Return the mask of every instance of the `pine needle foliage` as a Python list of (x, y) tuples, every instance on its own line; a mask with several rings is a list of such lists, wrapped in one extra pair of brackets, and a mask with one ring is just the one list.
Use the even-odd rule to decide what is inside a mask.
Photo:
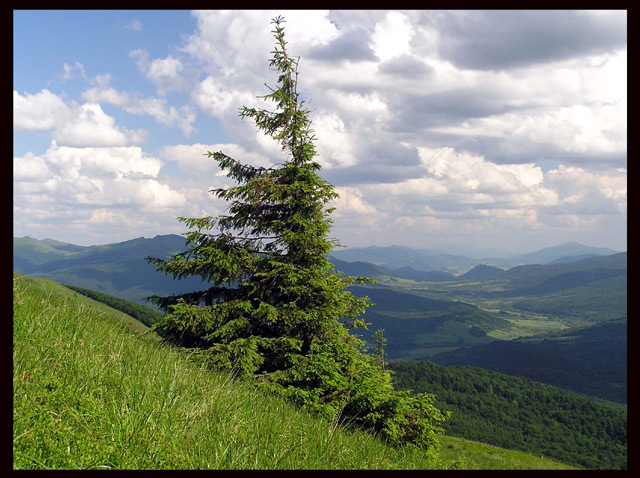
[(253, 120), (258, 128), (281, 144), (286, 160), (281, 164), (268, 168), (244, 164), (220, 152), (207, 152), (238, 186), (212, 190), (212, 194), (229, 202), (228, 214), (215, 217), (179, 218), (191, 230), (185, 234), (188, 250), (169, 259), (147, 258), (159, 270), (179, 278), (198, 275), (208, 287), (204, 290), (166, 297), (155, 296), (150, 299), (168, 313), (154, 328), (168, 342), (197, 351), (212, 366), (255, 379), (258, 384), (334, 421), (370, 429), (396, 444), (411, 443), (433, 451), (447, 413), (434, 408), (434, 395), (422, 394), (412, 397), (393, 388), (390, 374), (383, 369), (379, 359), (366, 353), (363, 340), (350, 333), (350, 329), (367, 326), (361, 316), (371, 303), (367, 297), (357, 298), (345, 289), (355, 282), (367, 282), (366, 278), (346, 277), (334, 270), (326, 255), (340, 243), (328, 237), (332, 223), (330, 201), (338, 197), (333, 186), (318, 176), (321, 166), (313, 160), (316, 153), (309, 114), (298, 91), (298, 58), (288, 55), (282, 17), (273, 19), (276, 44), (270, 66), (278, 72), (278, 87), (262, 98), (275, 109), (241, 107), (240, 118)]

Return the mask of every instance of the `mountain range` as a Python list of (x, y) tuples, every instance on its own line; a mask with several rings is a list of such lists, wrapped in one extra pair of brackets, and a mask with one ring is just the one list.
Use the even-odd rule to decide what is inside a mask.
[[(118, 243), (90, 246), (80, 246), (49, 239), (40, 240), (29, 237), (13, 238), (13, 271), (25, 274), (30, 274), (74, 286), (92, 289), (139, 303), (145, 303), (145, 298), (156, 293), (160, 295), (190, 291), (203, 287), (200, 280), (195, 278), (178, 281), (157, 272), (154, 267), (146, 262), (145, 257), (150, 256), (165, 258), (185, 250), (185, 237), (178, 235), (159, 235), (152, 238), (142, 237)], [(334, 250), (329, 258), (336, 267), (347, 275), (370, 277), (377, 280), (406, 279), (417, 281), (438, 281), (484, 279), (495, 276), (508, 268), (524, 264), (568, 263), (588, 257), (595, 257), (616, 253), (611, 249), (589, 247), (576, 243), (568, 243), (508, 258), (492, 259), (475, 259), (463, 256), (450, 255), (427, 249), (413, 249), (403, 246), (373, 247)]]
[(587, 246), (574, 242), (568, 242), (563, 244), (509, 257), (495, 258), (490, 257), (479, 259), (459, 255), (445, 254), (440, 251), (428, 249), (414, 249), (404, 246), (390, 246), (386, 247), (372, 246), (363, 248), (339, 249), (332, 251), (331, 256), (339, 260), (347, 262), (367, 262), (394, 270), (406, 267), (422, 271), (440, 271), (458, 275), (463, 274), (479, 264), (505, 269), (528, 264), (548, 264), (554, 262), (570, 262), (584, 258), (614, 254), (619, 251), (611, 249)]
[(145, 299), (153, 294), (164, 295), (193, 291), (202, 287), (201, 279), (191, 278), (176, 281), (170, 276), (157, 272), (155, 267), (146, 261), (147, 256), (166, 258), (185, 250), (185, 238), (178, 235), (160, 235), (153, 238), (138, 238), (118, 243), (92, 246), (77, 246), (47, 239), (39, 240), (28, 237), (14, 238), (13, 251), (13, 271), (50, 279), (63, 284), (90, 289), (142, 304), (147, 304)]
[[(440, 363), (476, 365), (547, 382), (622, 402), (626, 402), (626, 375), (620, 363), (626, 361), (627, 252), (603, 255), (613, 251), (569, 243), (509, 259), (514, 263), (529, 261), (533, 263), (505, 268), (488, 264), (487, 260), (445, 255), (429, 256), (425, 252), (397, 246), (342, 250), (329, 257), (336, 269), (347, 275), (368, 277), (379, 281), (378, 285), (351, 286), (350, 291), (357, 296), (369, 296), (374, 304), (363, 317), (371, 326), (361, 334), (370, 344), (372, 335), (378, 329), (385, 329), (389, 360), (429, 360)], [(118, 243), (85, 247), (47, 239), (14, 238), (13, 259), (14, 272), (32, 275), (147, 305), (145, 298), (155, 294), (162, 296), (200, 290), (206, 287), (198, 278), (178, 280), (159, 272), (144, 259), (148, 256), (167, 258), (185, 250), (185, 238), (178, 235), (162, 235), (152, 238), (138, 238)], [(568, 375), (542, 373), (547, 369), (557, 368), (559, 363), (572, 364)], [(428, 264), (439, 264), (440, 270), (423, 270)], [(359, 260), (350, 262), (345, 259), (367, 259), (378, 263)]]

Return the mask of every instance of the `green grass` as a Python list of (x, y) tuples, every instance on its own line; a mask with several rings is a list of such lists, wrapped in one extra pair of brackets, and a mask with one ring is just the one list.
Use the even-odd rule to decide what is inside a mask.
[(538, 457), (514, 450), (506, 450), (481, 443), (456, 437), (442, 436), (441, 441), (440, 458), (445, 461), (454, 460), (458, 457), (463, 457), (467, 469), (484, 470), (566, 470), (575, 468), (544, 457)]
[[(49, 281), (18, 275), (14, 278), (13, 363), (13, 469), (423, 469), (448, 468), (464, 462), (472, 468), (477, 461), (473, 453), (455, 453), (448, 449), (444, 459), (436, 459), (413, 447), (391, 448), (374, 436), (317, 419), (278, 398), (259, 392), (252, 383), (209, 371), (189, 360), (188, 355), (159, 342), (156, 336), (131, 318)], [(491, 447), (494, 454), (511, 453)], [(447, 438), (447, 443), (458, 443), (459, 439)]]

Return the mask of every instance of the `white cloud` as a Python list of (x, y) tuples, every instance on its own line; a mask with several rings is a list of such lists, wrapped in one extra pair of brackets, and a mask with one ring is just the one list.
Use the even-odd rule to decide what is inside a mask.
[(207, 180), (214, 176), (220, 176), (224, 175), (215, 159), (208, 157), (207, 153), (220, 151), (226, 155), (244, 164), (251, 165), (255, 167), (270, 167), (272, 165), (265, 156), (252, 152), (246, 151), (242, 146), (235, 144), (219, 144), (207, 145), (197, 143), (193, 144), (186, 144), (163, 147), (160, 153), (161, 157), (167, 160), (176, 162), (179, 166), (181, 170), (197, 178), (207, 177)]
[(130, 56), (136, 60), (139, 71), (157, 87), (158, 94), (163, 95), (172, 90), (177, 90), (186, 88), (189, 84), (182, 75), (184, 67), (181, 61), (169, 54), (165, 59), (155, 59), (150, 62), (149, 53), (146, 49), (137, 49), (130, 52)]
[(76, 77), (76, 71), (78, 76), (86, 80), (87, 78), (84, 68), (82, 64), (76, 61), (72, 67), (66, 63), (63, 64), (64, 72), (63, 79), (66, 80)]
[(35, 182), (41, 182), (46, 180), (50, 175), (47, 165), (42, 157), (36, 156), (29, 152), (24, 157), (13, 157), (13, 175), (14, 181)]
[(212, 116), (220, 119), (224, 119), (227, 113), (231, 110), (237, 115), (238, 108), (242, 105), (242, 100), (246, 97), (253, 98), (253, 96), (246, 92), (241, 92), (228, 90), (224, 84), (213, 76), (209, 75), (201, 82), (196, 87), (192, 94), (195, 104)]
[(88, 89), (82, 93), (82, 98), (88, 101), (96, 103), (103, 102), (109, 103), (122, 108), (126, 111), (132, 114), (143, 115), (149, 115), (162, 124), (171, 127), (176, 126), (181, 129), (185, 136), (189, 136), (195, 129), (193, 125), (196, 119), (196, 113), (190, 105), (184, 105), (178, 108), (172, 106), (168, 106), (166, 100), (161, 98), (143, 98), (120, 91), (108, 86), (106, 80), (103, 80), (99, 86)]
[(170, 55), (164, 59), (155, 59), (150, 63), (147, 75), (154, 83), (159, 84), (163, 82), (174, 82), (179, 77), (180, 73), (183, 69), (181, 62)]
[(327, 168), (351, 166), (357, 163), (357, 159), (354, 157), (353, 150), (351, 143), (351, 134), (346, 130), (344, 122), (340, 118), (336, 112), (326, 112), (315, 115), (313, 126), (318, 138), (322, 138), (317, 145), (317, 160), (323, 167)]
[(400, 12), (392, 11), (387, 13), (384, 21), (376, 24), (372, 37), (373, 43), (373, 47), (377, 57), (382, 61), (384, 61), (410, 52), (410, 43), (413, 33), (413, 28), (407, 16)]
[(63, 121), (69, 114), (69, 108), (59, 96), (54, 94), (47, 89), (43, 89), (42, 91), (36, 94), (25, 93), (23, 97), (15, 89), (13, 92), (13, 116), (14, 128), (27, 131), (38, 130), (50, 130), (54, 128), (58, 122)]
[(339, 196), (339, 197), (332, 201), (331, 206), (336, 208), (335, 217), (348, 217), (377, 216), (380, 212), (372, 205), (363, 200), (363, 192), (357, 188), (351, 187), (340, 187), (335, 189)]
[(520, 207), (525, 204), (543, 204), (552, 203), (556, 200), (553, 192), (544, 186), (542, 169), (532, 164), (494, 164), (482, 157), (463, 152), (459, 153), (450, 148), (443, 148), (435, 149), (419, 147), (418, 151), (421, 159), (430, 176), (422, 180), (437, 178), (441, 186), (445, 186), (447, 193), (466, 193), (476, 198), (477, 202), (493, 202), (498, 203), (506, 198)]
[(130, 131), (123, 127), (117, 127), (113, 118), (103, 112), (99, 104), (95, 103), (86, 103), (77, 107), (72, 108), (70, 117), (66, 122), (56, 125), (54, 132), (54, 137), (58, 144), (78, 147), (89, 146), (123, 146), (142, 143), (147, 139), (145, 130)]
[(143, 27), (143, 25), (139, 20), (135, 19), (133, 19), (126, 27), (134, 31), (142, 31)]
[(626, 213), (627, 209), (627, 170), (614, 170), (602, 172), (594, 172), (576, 167), (569, 167), (561, 165), (556, 169), (548, 171), (544, 180), (559, 194), (562, 207), (554, 211), (555, 213), (580, 214), (592, 215)]
[(146, 132), (142, 129), (131, 131), (123, 127), (118, 127), (112, 117), (104, 113), (99, 104), (95, 103), (87, 103), (80, 105), (74, 102), (67, 104), (58, 96), (45, 89), (34, 95), (27, 93), (23, 96), (14, 90), (14, 128), (21, 130), (36, 130), (49, 131), (58, 144), (78, 147), (87, 146), (122, 146), (143, 143), (146, 139)]
[[(60, 164), (71, 164), (73, 157), (81, 157), (77, 166), (56, 170), (59, 153), (33, 154), (14, 159), (14, 177), (18, 182), (18, 193), (33, 200), (40, 194), (97, 204), (85, 218), (114, 226), (124, 219), (103, 192), (109, 188), (123, 198), (119, 205), (150, 204), (210, 214), (218, 208), (206, 189), (229, 183), (205, 152), (218, 149), (243, 162), (266, 166), (282, 161), (279, 145), (237, 114), (240, 107), (272, 107), (259, 98), (276, 85), (277, 73), (267, 67), (274, 44), (270, 19), (282, 13), (290, 54), (301, 57), (299, 91), (310, 109), (319, 161), (340, 192), (335, 227), (368, 246), (376, 238), (402, 243), (412, 236), (430, 242), (430, 232), (442, 238), (471, 234), (487, 241), (524, 230), (543, 234), (583, 227), (589, 231), (619, 223), (626, 214), (627, 56), (622, 33), (612, 34), (627, 21), (618, 14), (604, 15), (542, 12), (528, 17), (516, 13), (413, 11), (297, 11), (230, 10), (193, 12), (197, 28), (169, 53), (153, 59), (142, 42), (130, 54), (142, 76), (157, 90), (151, 95), (111, 88), (109, 72), (95, 78), (79, 105), (47, 90), (31, 95), (14, 91), (14, 130), (49, 132), (59, 145), (78, 149)], [(194, 133), (198, 113), (215, 118), (233, 144), (206, 145), (201, 143), (165, 146), (158, 155), (177, 175), (160, 177), (159, 166), (141, 152), (127, 156), (135, 167), (125, 168), (112, 148), (117, 145), (128, 151), (146, 138), (144, 130), (130, 131), (115, 122), (99, 105), (107, 103), (134, 115), (149, 115), (164, 126), (180, 128), (186, 136)], [(99, 146), (112, 158), (115, 170), (84, 157), (81, 149)], [(539, 31), (563, 32), (563, 18), (573, 22), (560, 40), (566, 51), (559, 52)], [(83, 65), (64, 66), (67, 77), (85, 75)], [(190, 93), (189, 104), (176, 105), (177, 89)], [(142, 221), (150, 226), (155, 221), (147, 215)], [(474, 59), (466, 45), (481, 56)], [(35, 210), (20, 203), (21, 211)]]
[[(145, 156), (141, 148), (133, 146), (123, 147), (79, 147), (59, 146), (52, 142), (51, 146), (41, 158), (28, 154), (21, 158), (14, 158), (14, 164), (18, 165), (14, 174), (14, 186), (18, 196), (27, 195), (33, 200), (37, 195), (42, 206), (50, 210), (53, 216), (57, 215), (55, 209), (57, 205), (74, 205), (89, 207), (124, 207), (162, 210), (168, 208), (184, 207), (186, 199), (178, 192), (159, 182), (158, 176), (162, 163), (159, 159)], [(26, 169), (36, 167), (39, 173), (28, 173)], [(32, 185), (34, 181), (39, 181), (38, 185)]]

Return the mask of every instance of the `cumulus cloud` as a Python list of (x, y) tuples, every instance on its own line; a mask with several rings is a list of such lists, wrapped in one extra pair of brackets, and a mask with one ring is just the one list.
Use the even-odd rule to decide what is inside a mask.
[(546, 173), (546, 182), (558, 193), (562, 207), (554, 210), (554, 214), (574, 214), (591, 215), (627, 213), (627, 171), (622, 169), (599, 172), (588, 171), (582, 168), (561, 165), (558, 169), (551, 170)]
[(115, 217), (128, 216), (132, 218), (172, 211), (175, 218), (177, 211), (186, 206), (186, 200), (183, 194), (160, 180), (159, 173), (162, 163), (159, 159), (147, 156), (137, 146), (115, 147), (81, 147), (59, 146), (54, 141), (43, 156), (26, 155), (14, 159), (14, 213), (27, 214), (27, 218), (44, 223), (66, 222), (71, 211), (82, 216), (94, 223), (101, 218), (108, 222)]
[(63, 75), (63, 79), (66, 80), (73, 78), (77, 76), (86, 80), (87, 78), (84, 67), (82, 64), (76, 61), (72, 67), (66, 63), (63, 64), (64, 73)]
[(149, 60), (149, 52), (145, 49), (137, 49), (130, 52), (130, 56), (135, 59), (140, 72), (156, 86), (159, 94), (164, 96), (168, 91), (183, 89), (188, 86), (188, 81), (181, 75), (184, 68), (180, 60), (170, 55), (163, 59), (159, 59)]
[(400, 12), (392, 11), (387, 13), (384, 20), (376, 24), (372, 37), (372, 46), (376, 56), (383, 62), (392, 58), (410, 53), (410, 43), (413, 32), (413, 28), (407, 16)]
[(148, 115), (152, 117), (161, 124), (171, 127), (176, 126), (187, 136), (194, 132), (194, 123), (196, 119), (196, 113), (190, 105), (184, 105), (180, 107), (168, 106), (167, 101), (162, 98), (155, 98), (151, 97), (145, 98), (120, 91), (108, 85), (107, 81), (102, 81), (98, 86), (87, 89), (83, 92), (82, 97), (87, 101), (98, 103), (108, 103), (122, 108), (129, 113), (139, 115)]
[(48, 90), (44, 88), (41, 92), (34, 94), (25, 93), (24, 96), (19, 94), (15, 89), (13, 92), (13, 116), (14, 128), (21, 130), (50, 130), (54, 128), (58, 122), (64, 120), (69, 114), (69, 108), (61, 98)]
[(336, 217), (351, 217), (355, 216), (359, 217), (366, 216), (377, 216), (379, 213), (375, 206), (367, 203), (363, 198), (363, 194), (358, 188), (348, 187), (337, 187), (336, 191), (340, 196), (332, 202), (331, 206), (336, 208)]
[(41, 182), (45, 181), (49, 178), (50, 174), (46, 163), (42, 157), (33, 155), (35, 154), (30, 152), (20, 158), (13, 157), (13, 175), (14, 181), (23, 182)]
[(181, 170), (195, 177), (218, 177), (226, 175), (218, 166), (216, 161), (208, 156), (207, 152), (221, 152), (230, 157), (244, 164), (251, 165), (255, 167), (269, 167), (273, 165), (265, 156), (245, 150), (242, 146), (235, 144), (217, 144), (207, 145), (197, 143), (193, 144), (186, 144), (163, 147), (160, 153), (161, 157), (169, 161), (176, 162)]
[(116, 126), (115, 119), (104, 113), (100, 105), (96, 103), (86, 103), (77, 107), (72, 108), (71, 114), (66, 122), (56, 125), (54, 129), (54, 137), (58, 144), (78, 147), (87, 146), (123, 146), (133, 144), (141, 144), (147, 139), (145, 130), (130, 131), (123, 127)]
[(357, 26), (340, 31), (339, 36), (328, 43), (319, 47), (310, 49), (308, 57), (315, 60), (325, 60), (332, 63), (338, 61), (350, 61), (354, 62), (367, 61), (377, 61), (378, 59), (371, 45), (371, 33), (364, 28), (356, 25)]
[[(226, 144), (181, 144), (162, 147), (156, 155), (177, 175), (161, 177), (157, 171), (107, 170), (84, 159), (74, 183), (84, 200), (99, 198), (100, 188), (140, 184), (141, 191), (136, 197), (122, 193), (129, 203), (162, 204), (158, 197), (166, 193), (168, 203), (181, 203), (194, 213), (217, 208), (205, 190), (229, 183), (204, 152), (219, 149), (236, 159), (256, 165), (270, 165), (283, 161), (279, 145), (248, 121), (239, 121), (239, 107), (272, 107), (259, 98), (276, 85), (277, 73), (267, 68), (273, 46), (271, 18), (283, 14), (290, 54), (300, 57), (300, 93), (310, 111), (323, 176), (337, 186), (342, 198), (337, 203), (335, 227), (367, 246), (373, 236), (405, 243), (411, 237), (453, 238), (469, 234), (488, 240), (523, 228), (541, 238), (555, 230), (570, 235), (572, 226), (593, 232), (626, 216), (627, 70), (626, 12), (554, 11), (324, 11), (217, 10), (192, 12), (196, 27), (172, 53), (154, 59), (144, 47), (130, 53), (141, 75), (157, 90), (153, 97), (110, 87), (108, 74), (98, 77), (82, 95), (83, 105), (68, 102), (47, 90), (34, 94), (14, 92), (14, 129), (22, 131), (48, 131), (61, 147), (138, 147), (146, 137), (143, 130), (131, 131), (117, 124), (99, 105), (108, 103), (135, 115), (148, 115), (164, 126), (180, 128), (186, 136), (194, 133), (200, 115), (216, 119), (228, 137)], [(13, 159), (22, 192), (38, 182), (44, 192), (59, 186), (53, 152)], [(91, 220), (113, 221), (118, 215), (102, 204)], [(176, 91), (189, 91), (188, 104), (176, 105)], [(81, 63), (64, 67), (70, 76), (82, 74)]]
[(27, 94), (23, 96), (14, 90), (14, 128), (21, 130), (35, 130), (50, 131), (57, 144), (72, 146), (120, 146), (143, 143), (146, 139), (146, 131), (140, 129), (133, 131), (117, 126), (114, 119), (103, 111), (98, 103), (87, 103), (80, 105), (74, 102), (67, 104), (58, 96), (45, 89), (36, 95)]
[(439, 45), (440, 54), (460, 67), (480, 70), (501, 69), (524, 66), (536, 63), (562, 60), (580, 55), (597, 54), (613, 49), (626, 48), (627, 38), (626, 12), (616, 12), (612, 14), (584, 11), (545, 11), (506, 10), (502, 11), (454, 11), (425, 14), (430, 22), (437, 22), (441, 37)]

